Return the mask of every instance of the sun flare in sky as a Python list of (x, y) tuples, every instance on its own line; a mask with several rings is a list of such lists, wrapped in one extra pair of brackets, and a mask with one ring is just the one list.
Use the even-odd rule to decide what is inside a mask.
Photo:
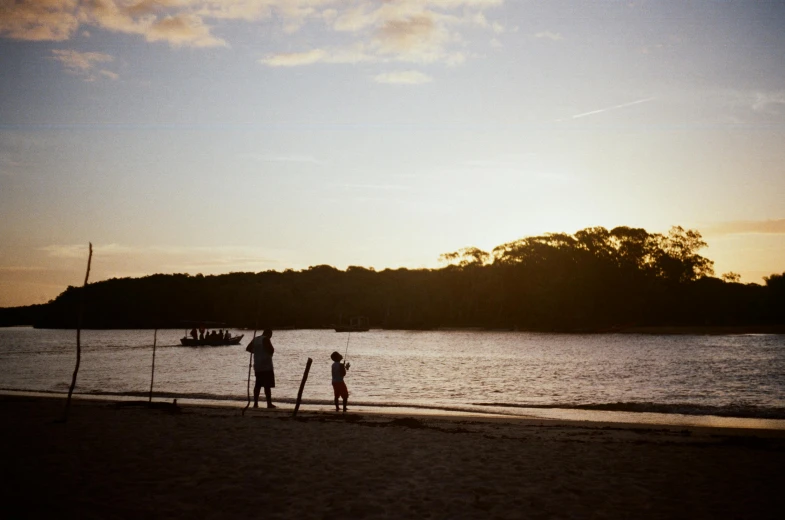
[(737, 272), (749, 283), (785, 268), (785, 1), (715, 1), (355, 0), (0, 0), (0, 307), (45, 302), (81, 280), (89, 240), (95, 248), (92, 279), (178, 272), (213, 274), (313, 266), (437, 267), (439, 255), (471, 245), (486, 250), (527, 235), (623, 225), (665, 233), (673, 224), (700, 230), (710, 246), (701, 253), (715, 261), (715, 273)]

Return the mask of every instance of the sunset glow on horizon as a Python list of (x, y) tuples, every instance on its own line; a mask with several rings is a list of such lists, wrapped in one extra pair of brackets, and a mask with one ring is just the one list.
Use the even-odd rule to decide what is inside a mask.
[(227, 272), (302, 269), (316, 265), (406, 268), (439, 267), (439, 255), (472, 245), (487, 251), (527, 235), (627, 225), (665, 234), (672, 225), (699, 230), (709, 246), (700, 253), (713, 261), (716, 276), (733, 270), (748, 284), (785, 268), (785, 2), (708, 1), (552, 2), (501, 0), (105, 0), (97, 1), (0, 2), (0, 307), (44, 303), (83, 278), (88, 241), (94, 244), (92, 280), (159, 273), (222, 274)]

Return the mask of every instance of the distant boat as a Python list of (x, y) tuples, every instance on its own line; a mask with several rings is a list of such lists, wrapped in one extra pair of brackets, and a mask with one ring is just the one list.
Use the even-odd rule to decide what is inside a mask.
[(219, 322), (195, 321), (185, 321), (181, 323), (186, 326), (184, 337), (179, 340), (182, 346), (198, 347), (199, 346), (217, 346), (238, 345), (244, 336), (243, 334), (236, 336), (231, 336), (227, 339), (225, 336), (213, 337), (206, 336), (202, 339), (190, 337), (188, 330), (190, 328), (200, 328), (203, 332), (205, 326), (213, 328), (224, 327), (225, 323)]
[(336, 332), (364, 332), (370, 330), (369, 322), (368, 318), (363, 316), (351, 317), (348, 325), (343, 324), (335, 325), (334, 327)]
[(241, 335), (228, 338), (213, 338), (197, 339), (186, 337), (180, 339), (182, 346), (215, 346), (238, 345), (244, 336), (242, 333)]

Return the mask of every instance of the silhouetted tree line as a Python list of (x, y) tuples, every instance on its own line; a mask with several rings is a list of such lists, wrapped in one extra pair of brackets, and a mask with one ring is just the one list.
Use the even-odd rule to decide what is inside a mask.
[[(211, 276), (180, 274), (114, 279), (92, 284), (86, 288), (85, 328), (125, 328), (180, 327), (184, 321), (202, 320), (227, 323), (231, 327), (320, 328), (347, 321), (352, 316), (367, 316), (373, 327), (420, 329), (439, 327), (475, 327), (548, 331), (600, 331), (637, 326), (785, 325), (785, 273), (767, 276), (765, 285), (737, 283), (738, 275), (727, 273), (723, 279), (713, 277), (713, 262), (697, 253), (706, 245), (699, 232), (674, 226), (667, 234), (650, 233), (640, 228), (618, 227), (611, 230), (595, 226), (571, 234), (549, 233), (500, 245), (490, 253), (471, 247), (441, 256), (448, 266), (438, 269), (386, 269), (382, 271), (352, 266), (343, 271), (323, 264), (300, 271), (239, 273)], [(45, 305), (0, 310), (0, 324), (32, 324), (39, 327), (74, 328), (81, 288), (71, 287)]]

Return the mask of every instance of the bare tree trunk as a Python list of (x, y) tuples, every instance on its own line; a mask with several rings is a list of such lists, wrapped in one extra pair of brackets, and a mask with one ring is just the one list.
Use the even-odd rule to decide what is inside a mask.
[(92, 254), (93, 252), (91, 243), (89, 243), (89, 253), (86, 273), (81, 296), (81, 300), (78, 312), (77, 324), (76, 347), (76, 362), (68, 394), (63, 416), (60, 422), (67, 422), (72, 396), (76, 383), (81, 357), (81, 343), (80, 339), (86, 293), (86, 287), (88, 283), (89, 276), (91, 265)]
[(156, 350), (157, 336), (157, 327), (154, 332), (153, 356), (152, 361), (151, 383), (150, 388), (149, 401), (147, 402), (152, 402), (153, 388), (154, 379), (155, 361)]

